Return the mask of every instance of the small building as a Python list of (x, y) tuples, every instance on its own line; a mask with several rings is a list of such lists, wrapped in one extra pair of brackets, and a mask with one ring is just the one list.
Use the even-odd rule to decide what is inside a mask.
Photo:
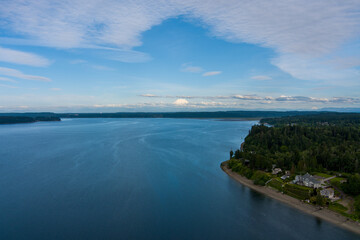
[(285, 175), (289, 177), (291, 174), (292, 173), (288, 170), (286, 170), (285, 173)]
[(340, 180), (340, 183), (346, 183), (347, 181), (347, 179), (344, 179)]
[(332, 188), (328, 188), (320, 190), (321, 197), (322, 196), (323, 196), (327, 198), (332, 199), (334, 198), (334, 189)]
[(297, 175), (294, 180), (293, 183), (300, 185), (306, 186), (308, 187), (317, 188), (321, 187), (321, 182), (319, 181), (314, 177), (308, 173), (307, 173), (303, 175)]
[(272, 174), (276, 175), (281, 172), (282, 172), (281, 168), (273, 168), (272, 173)]
[(285, 180), (290, 177), (288, 175), (284, 175), (282, 176), (281, 177), (282, 180)]

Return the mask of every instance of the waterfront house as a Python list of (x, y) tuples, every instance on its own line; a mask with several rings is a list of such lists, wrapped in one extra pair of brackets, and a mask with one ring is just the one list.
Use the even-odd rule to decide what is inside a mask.
[(303, 175), (297, 175), (294, 180), (293, 183), (300, 185), (306, 186), (308, 187), (317, 188), (321, 187), (321, 182), (317, 179), (308, 173), (307, 173)]
[(328, 188), (320, 190), (320, 191), (321, 196), (328, 197), (326, 198), (333, 199), (334, 197), (334, 189), (332, 188)]
[(276, 175), (281, 172), (282, 172), (281, 168), (273, 168), (272, 173), (272, 174)]

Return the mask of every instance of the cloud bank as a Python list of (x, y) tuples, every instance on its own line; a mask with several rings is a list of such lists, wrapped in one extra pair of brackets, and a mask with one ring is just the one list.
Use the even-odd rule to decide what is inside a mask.
[[(332, 68), (334, 63), (339, 61), (336, 52), (341, 50), (348, 43), (354, 41), (360, 37), (360, 2), (356, 0), (346, 0), (319, 1), (305, 0), (301, 1), (291, 0), (255, 0), (251, 1), (243, 0), (161, 0), (157, 1), (139, 0), (126, 0), (122, 1), (110, 0), (105, 3), (100, 0), (69, 0), (55, 1), (40, 0), (34, 1), (12, 0), (4, 0), (0, 6), (0, 27), (16, 34), (19, 38), (6, 41), (19, 43), (61, 48), (88, 48), (119, 49), (124, 52), (113, 53), (112, 59), (131, 62), (145, 61), (150, 58), (144, 53), (139, 53), (131, 49), (142, 44), (141, 37), (142, 33), (170, 18), (178, 16), (199, 20), (215, 36), (233, 42), (244, 42), (274, 49), (277, 54), (272, 61), (273, 64), (296, 78), (308, 80), (318, 79), (326, 81), (330, 74), (325, 74), (327, 70)], [(355, 56), (356, 65), (348, 67), (346, 71), (336, 71), (332, 78), (337, 80), (356, 81), (360, 72), (354, 67), (359, 66), (359, 56)], [(307, 66), (312, 66), (311, 71), (307, 74)]]

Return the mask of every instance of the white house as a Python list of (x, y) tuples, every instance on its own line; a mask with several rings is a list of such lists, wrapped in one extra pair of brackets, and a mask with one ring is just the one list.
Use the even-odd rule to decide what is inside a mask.
[(272, 173), (273, 174), (275, 175), (281, 172), (282, 172), (281, 168), (273, 168)]
[(314, 177), (308, 173), (304, 174), (306, 175), (298, 175), (296, 176), (294, 181), (292, 182), (299, 185), (303, 185), (308, 187), (317, 188), (321, 187), (321, 182), (319, 181)]

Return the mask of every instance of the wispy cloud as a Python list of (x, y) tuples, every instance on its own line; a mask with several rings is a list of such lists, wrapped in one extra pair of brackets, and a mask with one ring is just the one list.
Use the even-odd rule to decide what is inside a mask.
[(87, 63), (87, 61), (82, 59), (73, 59), (75, 60), (71, 60), (70, 63), (73, 64), (82, 64)]
[(92, 64), (87, 61), (88, 60), (79, 59), (75, 59), (70, 61), (70, 64), (79, 65), (84, 65), (92, 68), (98, 70), (108, 71), (112, 71), (116, 69), (113, 69), (113, 68), (101, 65)]
[(105, 56), (103, 57), (105, 58), (116, 61), (128, 63), (136, 63), (147, 62), (152, 60), (152, 57), (148, 54), (143, 52), (131, 50), (116, 50), (114, 51), (103, 51), (101, 55)]
[(251, 79), (256, 80), (269, 80), (273, 79), (269, 76), (263, 75), (259, 75), (255, 76), (252, 76)]
[(18, 88), (17, 86), (13, 86), (4, 84), (0, 84), (0, 87), (9, 88), (15, 88), (13, 89)]
[(108, 71), (112, 71), (116, 69), (110, 67), (99, 65), (92, 65), (92, 69), (93, 68), (97, 70)]
[(138, 95), (144, 97), (149, 97), (153, 98), (162, 97), (154, 94), (140, 94), (142, 95)]
[(0, 77), (0, 81), (11, 82), (15, 83), (18, 82), (14, 80), (6, 77)]
[(219, 96), (193, 96), (165, 95), (165, 96), (150, 94), (143, 94), (138, 96), (153, 98), (162, 98), (166, 99), (170, 98), (187, 100), (188, 99), (193, 99), (216, 100), (228, 100), (235, 101), (233, 100), (250, 101), (255, 101), (271, 103), (272, 102), (293, 102), (316, 103), (360, 103), (360, 98), (344, 97), (320, 98), (316, 97), (302, 96), (288, 96), (284, 95), (278, 96), (259, 96), (255, 94), (249, 95), (243, 95), (235, 94), (237, 95)]
[(0, 47), (0, 61), (5, 62), (16, 64), (33, 66), (37, 67), (41, 67), (50, 65), (51, 62), (47, 59), (45, 58), (32, 53), (24, 52), (16, 50)]
[(63, 89), (59, 88), (50, 88), (50, 90), (55, 91), (61, 91)]
[(49, 78), (40, 76), (30, 75), (25, 74), (18, 70), (9, 68), (1, 67), (0, 68), (0, 75), (3, 75), (17, 78), (21, 79), (39, 81), (45, 82), (49, 82), (52, 80), (50, 79)]
[(334, 85), (350, 85), (359, 84), (358, 80), (360, 77), (360, 71), (355, 68), (338, 68), (330, 61), (329, 63), (329, 58), (314, 58), (307, 56), (299, 56), (292, 54), (284, 54), (271, 60), (272, 64), (276, 66), (283, 71), (288, 73), (294, 77), (299, 79), (308, 80), (321, 80), (325, 81)]
[(218, 75), (222, 73), (221, 71), (208, 71), (210, 72), (206, 72), (201, 75), (205, 77), (209, 76), (213, 76)]
[(181, 71), (185, 72), (196, 73), (200, 73), (204, 71), (202, 67), (197, 66), (193, 66), (187, 63), (183, 64), (182, 65)]

